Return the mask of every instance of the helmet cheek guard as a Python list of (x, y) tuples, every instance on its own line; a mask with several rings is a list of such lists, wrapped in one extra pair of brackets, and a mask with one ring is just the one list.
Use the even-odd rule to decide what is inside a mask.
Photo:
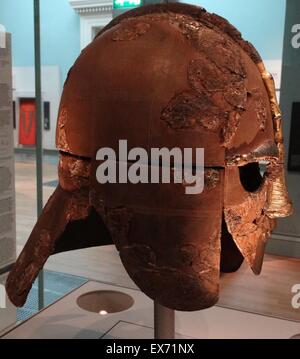
[(220, 271), (222, 210), (224, 178), (224, 170), (205, 169), (205, 188), (201, 194), (193, 195), (186, 195), (184, 184), (125, 184), (119, 185), (94, 183), (95, 192), (93, 193), (94, 207), (105, 223), (119, 252), (123, 264), (128, 273), (141, 290), (153, 299), (157, 300), (164, 305), (179, 310), (196, 310), (206, 308), (215, 304), (218, 300)]
[(13, 303), (18, 306), (24, 305), (28, 294), (35, 279), (50, 255), (66, 251), (109, 244), (112, 244), (109, 233), (103, 223), (101, 218), (89, 204), (89, 180), (90, 160), (76, 157), (61, 153), (59, 164), (59, 184), (47, 203), (32, 232), (25, 246), (17, 260), (7, 280), (6, 285), (7, 293)]

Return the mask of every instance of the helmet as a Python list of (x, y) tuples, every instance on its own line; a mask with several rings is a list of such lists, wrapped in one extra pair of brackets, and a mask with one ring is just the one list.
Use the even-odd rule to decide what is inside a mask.
[[(266, 240), (275, 225), (275, 217), (291, 214), (291, 205), (285, 189), (283, 170), (283, 149), (280, 113), (271, 76), (264, 68), (261, 58), (252, 45), (242, 39), (240, 33), (225, 20), (198, 7), (180, 4), (146, 6), (127, 12), (112, 21), (81, 54), (70, 71), (64, 87), (58, 118), (57, 133), (57, 146), (60, 152), (59, 185), (47, 204), (7, 281), (7, 292), (15, 305), (22, 305), (37, 274), (51, 254), (66, 250), (115, 243), (128, 274), (143, 292), (163, 305), (178, 310), (189, 311), (203, 309), (213, 305), (218, 301), (220, 272), (235, 272), (245, 259), (256, 274), (260, 274)], [(145, 149), (148, 154), (154, 148), (204, 149), (204, 188), (202, 194), (186, 195), (184, 183), (99, 183), (96, 176), (99, 163), (97, 153), (100, 148), (109, 148), (117, 152), (122, 139), (127, 139), (128, 151), (137, 147)], [(267, 167), (263, 176), (259, 166), (267, 162)], [(118, 157), (115, 164), (121, 165), (122, 159)], [(129, 161), (122, 166), (131, 166)]]

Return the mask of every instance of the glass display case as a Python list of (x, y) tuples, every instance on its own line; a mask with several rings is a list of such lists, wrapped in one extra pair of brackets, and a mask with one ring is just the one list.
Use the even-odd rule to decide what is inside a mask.
[[(55, 141), (57, 121), (62, 115), (60, 103), (65, 81), (73, 76), (70, 69), (80, 54), (86, 56), (91, 42), (102, 40), (96, 36), (119, 14), (143, 5), (142, 1), (82, 0), (51, 0), (35, 1), (1, 0), (0, 5), (0, 334), (7, 338), (142, 338), (154, 338), (153, 301), (139, 289), (149, 287), (149, 294), (157, 281), (145, 276), (141, 281), (133, 280), (125, 269), (116, 248), (113, 244), (82, 249), (78, 245), (74, 250), (53, 255), (47, 261), (39, 277), (35, 281), (24, 305), (17, 309), (6, 297), (4, 286), (7, 276), (29, 237), (40, 213), (59, 184), (58, 167), (63, 171)], [(300, 217), (298, 146), (297, 139), (300, 96), (299, 88), (300, 30), (300, 8), (299, 1), (276, 0), (276, 7), (271, 0), (247, 2), (246, 6), (241, 1), (191, 0), (186, 3), (204, 7), (208, 11), (224, 17), (241, 31), (243, 37), (254, 44), (275, 81), (275, 88), (283, 116), (282, 120), (286, 151), (286, 169), (287, 187), (295, 210), (292, 216), (279, 220), (268, 241), (261, 276), (255, 276), (245, 262), (236, 273), (220, 273), (220, 298), (215, 306), (193, 312), (175, 311), (175, 338), (289, 338), (300, 333)], [(108, 70), (113, 63), (126, 63), (125, 49), (118, 59), (104, 54), (97, 60), (99, 64), (105, 57)], [(142, 256), (152, 260), (151, 253), (145, 253), (144, 248), (130, 255), (128, 267)], [(104, 73), (99, 82), (105, 93), (113, 84)], [(130, 31), (125, 29), (125, 34), (119, 34), (121, 46), (132, 41)], [(96, 83), (95, 70), (94, 75), (83, 79), (79, 86)], [(83, 227), (77, 227), (69, 235), (79, 241)], [(144, 35), (149, 29), (140, 27), (136, 31), (139, 36)], [(172, 129), (172, 123), (161, 137), (166, 138)], [(170, 64), (165, 62), (160, 68), (165, 72)], [(122, 133), (123, 126), (115, 126), (115, 132)], [(178, 50), (177, 59), (187, 54)], [(197, 81), (203, 74), (200, 70), (195, 76)], [(77, 113), (87, 122), (86, 113)], [(187, 250), (185, 254), (188, 261), (192, 253)], [(119, 96), (124, 99), (121, 83)], [(80, 153), (80, 160), (85, 161), (87, 157)], [(135, 132), (142, 139), (142, 129)], [(89, 69), (96, 64), (94, 60), (89, 63)], [(136, 64), (136, 72), (143, 67)], [(147, 64), (143, 62), (144, 70), (145, 75)], [(85, 94), (78, 96), (79, 103)], [(169, 198), (170, 204), (177, 195)], [(59, 212), (61, 202), (56, 203)], [(31, 275), (24, 272), (20, 277)], [(39, 83), (42, 87), (38, 97)], [(113, 197), (115, 191), (107, 192)], [(59, 123), (61, 129), (66, 123)], [(172, 231), (165, 231), (167, 237)], [(93, 237), (86, 231), (86, 237)], [(154, 190), (152, 200), (157, 195)]]

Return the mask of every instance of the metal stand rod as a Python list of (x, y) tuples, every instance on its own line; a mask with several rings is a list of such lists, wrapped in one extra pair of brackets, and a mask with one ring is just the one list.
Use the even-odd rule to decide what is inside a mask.
[[(42, 212), (43, 206), (43, 166), (42, 168), (43, 160), (42, 135), (42, 102), (41, 79), (41, 55), (40, 32), (40, 0), (34, 0), (34, 37), (35, 59), (35, 91), (36, 113), (36, 167), (37, 189), (37, 212), (38, 218)], [(38, 278), (38, 289), (39, 309), (42, 309), (44, 306), (44, 280), (43, 271), (41, 271)]]
[(175, 337), (175, 311), (171, 309), (165, 307), (154, 301), (154, 338), (157, 339), (174, 339)]

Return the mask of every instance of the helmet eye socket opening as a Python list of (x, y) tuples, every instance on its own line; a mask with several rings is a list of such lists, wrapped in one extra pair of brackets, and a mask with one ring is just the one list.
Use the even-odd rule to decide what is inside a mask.
[(246, 191), (252, 193), (256, 192), (262, 185), (264, 181), (264, 176), (266, 172), (266, 168), (268, 163), (264, 161), (260, 161), (262, 162), (255, 162), (247, 164), (243, 166), (239, 167), (240, 180), (241, 184), (245, 190)]

